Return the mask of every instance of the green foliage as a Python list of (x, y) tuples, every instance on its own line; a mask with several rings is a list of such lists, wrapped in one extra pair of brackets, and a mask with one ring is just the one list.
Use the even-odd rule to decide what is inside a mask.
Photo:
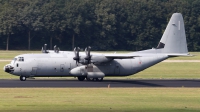
[[(184, 18), (189, 51), (200, 51), (200, 0), (27, 0), (0, 0), (0, 49), (5, 49), (5, 45), (10, 41), (9, 49), (40, 49), (44, 43), (50, 44), (50, 48), (55, 44), (59, 45), (61, 49), (71, 50), (72, 42), (72, 38), (75, 37), (75, 45), (84, 48), (89, 45), (92, 46), (93, 50), (140, 50), (156, 47), (172, 14), (176, 12), (182, 13)], [(5, 37), (12, 38), (6, 41)]]

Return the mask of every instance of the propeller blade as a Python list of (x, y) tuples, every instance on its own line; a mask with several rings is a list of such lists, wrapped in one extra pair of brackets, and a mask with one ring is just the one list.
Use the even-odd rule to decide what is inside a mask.
[(76, 55), (76, 48), (75, 46), (74, 51), (75, 57)]
[(44, 53), (43, 47), (42, 46), (41, 52)]
[(47, 44), (44, 44), (44, 47), (42, 47), (42, 53), (48, 53), (47, 48)]
[(91, 52), (91, 47), (89, 46), (85, 48), (85, 51), (86, 55), (85, 60), (89, 61), (88, 62), (88, 65), (90, 63), (91, 59), (90, 50)]
[(79, 47), (75, 47), (74, 50), (75, 57), (72, 59), (76, 60), (76, 61), (77, 67), (80, 59), (79, 54), (80, 48)]
[(48, 50), (47, 49), (47, 44), (44, 44), (44, 51)]

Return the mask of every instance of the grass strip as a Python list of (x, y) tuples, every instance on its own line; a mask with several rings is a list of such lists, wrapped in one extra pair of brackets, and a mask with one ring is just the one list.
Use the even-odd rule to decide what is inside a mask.
[(2, 112), (6, 111), (7, 112), (20, 112), (24, 111), (33, 112), (37, 111), (38, 112), (42, 111), (43, 112), (65, 112), (63, 111), (81, 112), (85, 111), (90, 112), (114, 112), (118, 111), (129, 112), (155, 112), (159, 111), (166, 112), (195, 112), (200, 111), (200, 99), (199, 92), (200, 94), (200, 89), (196, 88), (98, 88), (75, 88), (77, 89), (69, 88), (11, 88), (4, 89), (0, 89), (0, 100), (1, 98), (0, 111)]

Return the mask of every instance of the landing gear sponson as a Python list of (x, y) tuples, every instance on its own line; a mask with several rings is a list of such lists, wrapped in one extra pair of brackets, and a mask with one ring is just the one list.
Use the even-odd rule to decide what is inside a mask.
[[(78, 79), (80, 81), (85, 81), (83, 80), (87, 79), (87, 81), (103, 81), (103, 78), (88, 78), (85, 76), (79, 76)], [(20, 76), (20, 80), (22, 81), (26, 81), (26, 78), (28, 78), (24, 76)]]
[(78, 80), (80, 81), (84, 81), (86, 77), (87, 81), (103, 81), (103, 78), (89, 78), (85, 76), (78, 76)]

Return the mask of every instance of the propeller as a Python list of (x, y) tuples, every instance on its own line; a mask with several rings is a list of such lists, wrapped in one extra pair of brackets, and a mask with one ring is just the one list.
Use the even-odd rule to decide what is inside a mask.
[(89, 61), (88, 62), (88, 64), (89, 64), (91, 60), (91, 56), (90, 53), (91, 47), (89, 46), (85, 48), (85, 51), (86, 55), (85, 60)]
[(59, 53), (60, 50), (58, 46), (57, 48), (56, 44), (54, 47), (54, 51), (55, 53)]
[(42, 47), (42, 53), (48, 53), (47, 48), (47, 44), (44, 44), (44, 47)]
[(79, 54), (80, 48), (79, 47), (75, 47), (74, 49), (75, 57), (72, 59), (76, 60), (76, 61), (77, 67), (80, 60)]

